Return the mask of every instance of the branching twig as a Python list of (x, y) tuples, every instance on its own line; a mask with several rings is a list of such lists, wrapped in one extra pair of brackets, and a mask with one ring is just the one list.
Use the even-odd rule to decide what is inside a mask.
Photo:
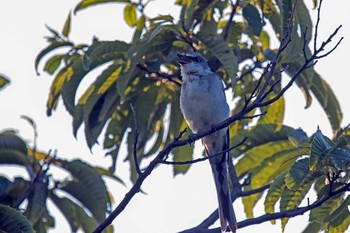
[(148, 69), (149, 68), (139, 63), (138, 65), (137, 63), (137, 67), (141, 70), (145, 72), (149, 75), (151, 76), (154, 75), (160, 78), (163, 78), (177, 85), (177, 86), (181, 86), (181, 83), (175, 80), (175, 76), (170, 75), (162, 72), (160, 71), (152, 71)]
[[(50, 150), (44, 159), (44, 162), (39, 168), (30, 182), (29, 186), (27, 187), (26, 188), (16, 200), (15, 202), (11, 204), (11, 207), (14, 208), (18, 209), (21, 204), (28, 196), (33, 190), (37, 182), (42, 182), (46, 177), (46, 175), (50, 167), (51, 163), (55, 160), (57, 151), (55, 151), (52, 159), (48, 160), (49, 156), (50, 157), (51, 152)], [(35, 157), (35, 151), (33, 151), (33, 157)]]
[[(174, 148), (186, 145), (200, 139), (217, 131), (227, 127), (233, 123), (246, 117), (248, 113), (257, 108), (268, 106), (276, 101), (290, 88), (302, 71), (303, 71), (314, 64), (316, 60), (323, 57), (323, 55), (318, 56), (319, 54), (337, 33), (338, 29), (329, 37), (327, 41), (323, 43), (319, 49), (316, 49), (310, 58), (306, 58), (304, 63), (293, 75), (291, 79), (285, 87), (274, 97), (268, 100), (263, 100), (273, 91), (269, 87), (276, 68), (277, 62), (279, 61), (281, 54), (290, 43), (290, 30), (296, 6), (296, 1), (292, 12), (292, 16), (287, 27), (286, 35), (282, 39), (281, 43), (275, 58), (265, 69), (265, 71), (261, 76), (256, 87), (247, 100), (241, 111), (235, 114), (224, 121), (213, 126), (197, 134), (193, 134), (185, 140), (180, 140), (180, 136), (176, 138), (161, 151), (156, 156), (139, 176), (132, 187), (112, 213), (97, 227), (94, 233), (102, 232), (125, 208), (134, 196), (134, 195), (140, 191), (140, 188), (145, 179), (149, 176), (156, 166), (164, 160), (164, 159)], [(273, 219), (287, 217), (291, 217), (302, 214), (307, 211), (320, 205), (332, 196), (328, 196), (306, 207), (296, 208), (296, 209), (273, 214), (267, 214), (260, 217), (243, 221), (237, 225), (241, 228), (248, 225), (256, 224)], [(184, 29), (187, 34), (187, 41), (195, 51), (188, 31)], [(345, 191), (349, 188), (350, 184), (347, 184), (344, 190), (343, 188), (332, 193), (332, 195)], [(259, 90), (260, 85), (267, 72), (269, 73), (262, 88)], [(215, 211), (216, 216), (212, 218), (215, 221), (218, 217), (217, 211)], [(333, 51), (337, 47), (341, 40), (340, 40), (335, 47), (330, 51)], [(201, 230), (204, 228), (196, 228)], [(213, 221), (208, 227), (212, 225)]]

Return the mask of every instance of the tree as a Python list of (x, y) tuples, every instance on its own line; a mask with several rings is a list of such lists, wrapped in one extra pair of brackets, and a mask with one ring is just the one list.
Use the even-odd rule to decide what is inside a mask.
[[(176, 20), (171, 15), (163, 15), (153, 18), (148, 17), (144, 10), (147, 4), (142, 1), (100, 1), (83, 0), (76, 6), (74, 13), (99, 4), (114, 2), (123, 4), (125, 22), (134, 29), (133, 39), (129, 43), (122, 41), (104, 41), (94, 38), (90, 45), (73, 43), (69, 38), (72, 15), (70, 13), (61, 33), (49, 27), (51, 35), (48, 39), (49, 45), (37, 56), (36, 69), (44, 56), (58, 48), (68, 48), (65, 53), (55, 54), (46, 61), (44, 71), (56, 76), (51, 87), (47, 107), (49, 116), (56, 107), (60, 98), (73, 119), (73, 134), (83, 125), (88, 146), (91, 147), (102, 137), (104, 147), (113, 160), (109, 171), (113, 173), (123, 137), (127, 137), (128, 151), (127, 160), (132, 168), (129, 178), (136, 183), (119, 205), (95, 232), (100, 232), (121, 212), (136, 193), (140, 191), (142, 183), (159, 163), (171, 164), (174, 168), (174, 174), (186, 173), (191, 165), (206, 159), (193, 160), (193, 148), (188, 144), (226, 126), (230, 126), (232, 149), (231, 153), (237, 164), (231, 167), (231, 179), (234, 187), (233, 200), (242, 198), (248, 219), (239, 223), (239, 228), (281, 218), (283, 230), (289, 218), (310, 211), (310, 223), (304, 232), (317, 232), (323, 228), (331, 232), (344, 232), (349, 224), (348, 197), (346, 193), (349, 187), (347, 172), (349, 156), (347, 127), (341, 128), (342, 113), (335, 95), (327, 83), (318, 75), (313, 66), (317, 60), (326, 57), (337, 47), (341, 39), (332, 48), (330, 42), (337, 35), (340, 26), (320, 46), (317, 35), (320, 18), (320, 11), (314, 31), (308, 11), (303, 1), (219, 1), (179, 0), (175, 3), (181, 7), (180, 19)], [(176, 64), (176, 52), (183, 52), (195, 49), (205, 55), (212, 69), (219, 73), (225, 84), (227, 91), (232, 93), (236, 104), (232, 111), (232, 117), (210, 129), (195, 135), (185, 130), (186, 124), (179, 109), (179, 88), (181, 84), (179, 68)], [(283, 95), (294, 82), (304, 92), (307, 108), (312, 104), (312, 93), (326, 112), (334, 133), (333, 139), (325, 137), (319, 129), (314, 135), (309, 136), (300, 129), (294, 129), (283, 124), (284, 109), (285, 105)], [(95, 68), (105, 64), (109, 65), (85, 91), (81, 97), (77, 96), (77, 87), (87, 74)], [(218, 217), (214, 211), (203, 223), (184, 232), (218, 232), (218, 229), (208, 230)], [(266, 191), (265, 204), (266, 215), (253, 218), (253, 207)], [(313, 186), (319, 200), (304, 207), (300, 207), (301, 202)], [(155, 158), (142, 171), (138, 165), (147, 157)], [(279, 48), (272, 48), (269, 43), (275, 36), (279, 42)], [(290, 77), (287, 85), (282, 86), (281, 78)], [(272, 25), (273, 32), (266, 31), (266, 25)], [(275, 212), (275, 205), (278, 201), (280, 205), (279, 212)], [(105, 128), (105, 136), (100, 135)], [(152, 145), (147, 151), (146, 145)], [(169, 119), (164, 118), (169, 113)]]

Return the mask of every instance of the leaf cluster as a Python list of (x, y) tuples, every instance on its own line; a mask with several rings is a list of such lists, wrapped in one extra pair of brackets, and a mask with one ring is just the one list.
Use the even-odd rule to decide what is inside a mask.
[[(125, 159), (131, 166), (130, 176), (132, 181), (138, 181), (138, 163), (164, 149), (180, 135), (187, 137), (190, 132), (182, 133), (186, 125), (179, 107), (179, 95), (181, 80), (179, 67), (176, 63), (176, 52), (198, 51), (206, 57), (211, 68), (222, 77), (226, 90), (231, 92), (235, 104), (232, 116), (244, 109), (256, 96), (267, 93), (263, 100), (274, 100), (271, 104), (255, 108), (241, 119), (233, 122), (229, 127), (232, 145), (237, 145), (247, 136), (247, 141), (231, 153), (237, 161), (236, 170), (238, 178), (243, 184), (243, 190), (248, 192), (265, 186), (269, 188), (265, 201), (265, 211), (269, 214), (275, 213), (275, 203), (280, 202), (280, 213), (298, 208), (313, 186), (316, 191), (318, 200), (328, 199), (320, 206), (315, 206), (310, 215), (310, 224), (305, 232), (316, 232), (320, 229), (337, 232), (347, 229), (347, 198), (344, 193), (332, 197), (332, 193), (347, 185), (348, 156), (347, 129), (341, 129), (342, 113), (337, 98), (328, 84), (314, 69), (313, 65), (306, 66), (295, 81), (305, 98), (305, 108), (311, 107), (313, 96), (325, 111), (335, 136), (332, 141), (318, 131), (310, 138), (300, 129), (294, 129), (283, 124), (285, 98), (274, 99), (284, 88), (281, 83), (282, 77), (294, 78), (304, 66), (305, 59), (316, 53), (316, 41), (314, 51), (308, 46), (314, 34), (317, 40), (317, 30), (313, 35), (310, 15), (303, 0), (299, 0), (294, 9), (292, 0), (237, 1), (179, 0), (174, 2), (180, 9), (180, 16), (178, 20), (169, 15), (160, 15), (156, 17), (148, 17), (144, 10), (148, 3), (128, 1), (82, 0), (75, 9), (74, 13), (99, 4), (118, 3), (124, 8), (124, 22), (134, 30), (132, 40), (128, 42), (118, 40), (106, 41), (94, 38), (91, 44), (77, 44), (69, 40), (71, 17), (70, 13), (61, 33), (49, 28), (51, 35), (48, 39), (49, 44), (36, 58), (36, 69), (45, 56), (55, 53), (45, 61), (44, 71), (54, 76), (47, 104), (47, 114), (51, 115), (61, 98), (72, 119), (74, 135), (83, 126), (87, 143), (90, 148), (102, 139), (104, 148), (113, 160), (109, 171), (114, 172), (122, 141), (127, 142), (127, 154)], [(193, 160), (193, 146), (171, 148), (171, 157), (174, 162)], [(242, 197), (247, 218), (252, 218), (254, 205), (263, 197), (263, 191)], [(94, 80), (79, 97), (77, 90), (80, 84), (91, 72)], [(287, 34), (289, 40), (284, 49), (272, 48), (271, 41), (276, 39), (282, 43)], [(191, 167), (189, 163), (184, 165), (174, 164), (174, 174), (185, 173)], [(282, 231), (289, 219), (283, 217)], [(272, 65), (274, 72), (265, 78)], [(328, 54), (311, 58), (318, 60)], [(137, 131), (137, 144), (134, 136)], [(58, 54), (55, 50), (65, 51)], [(273, 32), (266, 30), (270, 26)], [(134, 113), (129, 106), (134, 106)]]
[[(5, 175), (0, 175), (0, 230), (6, 232), (47, 232), (49, 228), (54, 228), (56, 224), (54, 216), (50, 212), (48, 205), (49, 201), (53, 203), (60, 211), (66, 219), (70, 226), (73, 233), (81, 229), (85, 232), (91, 232), (97, 227), (98, 223), (104, 220), (106, 215), (110, 211), (111, 203), (111, 198), (102, 176), (112, 177), (119, 182), (123, 183), (119, 178), (103, 168), (91, 166), (81, 160), (77, 160), (69, 161), (58, 158), (50, 152), (46, 153), (38, 151), (34, 148), (29, 147), (25, 141), (13, 131), (3, 131), (0, 135), (0, 166), (16, 166), (21, 167), (27, 172), (28, 176), (17, 176), (9, 177)], [(51, 172), (52, 166), (69, 175), (62, 179), (57, 178), (55, 174)], [(112, 227), (109, 227), (105, 232), (113, 232)]]

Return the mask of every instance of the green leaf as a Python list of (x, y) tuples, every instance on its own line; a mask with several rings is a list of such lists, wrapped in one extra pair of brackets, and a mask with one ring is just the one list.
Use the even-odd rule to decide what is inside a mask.
[(300, 26), (301, 31), (303, 32), (307, 29), (306, 39), (308, 43), (309, 42), (311, 41), (312, 31), (313, 27), (310, 15), (310, 11), (309, 10), (306, 6), (304, 2), (305, 1), (301, 1), (296, 4), (296, 16), (295, 16), (298, 21), (298, 23)]
[(0, 204), (0, 231), (3, 232), (8, 232), (15, 233), (19, 232), (24, 233), (34, 233), (34, 231), (31, 225), (27, 219), (18, 211), (14, 209), (7, 206), (3, 205)]
[(146, 20), (144, 15), (141, 15), (139, 19), (137, 21), (136, 28), (133, 36), (132, 43), (134, 44), (138, 43), (138, 42), (140, 39), (143, 31), (145, 27), (145, 22)]
[(195, 11), (195, 9), (199, 2), (199, 0), (187, 0), (184, 6), (183, 5), (184, 16), (183, 14), (184, 25), (187, 30), (192, 26), (193, 20), (193, 15)]
[(64, 216), (66, 220), (67, 220), (70, 226), (71, 230), (71, 232), (75, 232), (79, 229), (80, 223), (79, 225), (79, 220), (77, 216), (77, 212), (76, 207), (77, 206), (74, 202), (69, 199), (65, 197), (59, 197), (54, 194), (55, 193), (50, 193), (50, 198), (53, 202), (59, 209)]
[(4, 75), (0, 74), (0, 90), (4, 88), (4, 87), (10, 83), (10, 80)]
[(328, 233), (341, 233), (346, 232), (350, 224), (350, 213), (348, 207), (350, 203), (350, 199), (348, 195), (347, 197), (333, 213), (327, 218), (326, 217), (325, 221), (332, 219), (331, 220), (328, 226)]
[(65, 35), (63, 36), (68, 37), (70, 33), (71, 29), (71, 10), (68, 15), (62, 31), (62, 35)]
[(317, 223), (315, 222), (311, 222), (303, 231), (302, 233), (318, 233), (320, 232), (322, 228), (322, 224)]
[(330, 140), (328, 138), (328, 141), (319, 129), (318, 129), (313, 138), (311, 146), (310, 164), (310, 168), (311, 170), (315, 169), (315, 166), (327, 155), (328, 151), (332, 146), (329, 143)]
[[(268, 213), (274, 213), (275, 211), (274, 209), (275, 205), (280, 198), (280, 197), (285, 186), (284, 179), (285, 181), (285, 173), (283, 173), (277, 177), (271, 185), (269, 189), (268, 190), (264, 203), (265, 212)], [(276, 220), (271, 220), (271, 223), (274, 224), (276, 223)]]
[(45, 211), (47, 207), (46, 208), (46, 203), (48, 196), (48, 185), (46, 181), (40, 181), (42, 182), (38, 182), (34, 183), (33, 188), (28, 197), (28, 205), (25, 212), (25, 215), (31, 223), (33, 225), (35, 225)]
[[(174, 148), (172, 151), (173, 157), (174, 155), (173, 160), (175, 162), (180, 162), (189, 161), (193, 159), (193, 153), (194, 147), (190, 145), (186, 145), (186, 146)], [(183, 165), (174, 165), (173, 170), (174, 176), (180, 174), (185, 174), (188, 170), (190, 168), (190, 164), (185, 164)], [(185, 119), (182, 123), (180, 128), (185, 128), (187, 125), (185, 121)], [(190, 132), (188, 131), (185, 133), (184, 133), (183, 137), (186, 138), (190, 135)]]
[(260, 34), (260, 39), (262, 46), (261, 46), (263, 51), (264, 51), (270, 48), (270, 40), (269, 35), (266, 31), (262, 31)]
[(70, 42), (62, 41), (56, 41), (52, 43), (47, 47), (40, 52), (36, 58), (35, 63), (35, 69), (38, 75), (39, 75), (38, 68), (38, 66), (42, 58), (47, 54), (58, 48), (64, 47), (67, 46), (72, 46), (74, 45)]
[(228, 47), (228, 46), (222, 37), (217, 35), (208, 35), (205, 31), (201, 31), (196, 34), (196, 35), (203, 43), (208, 50), (222, 63), (223, 67), (226, 71), (231, 80), (232, 84), (236, 84), (236, 74), (238, 69), (237, 58), (234, 54), (232, 49)]
[(58, 68), (60, 66), (61, 62), (65, 55), (56, 55), (52, 57), (48, 60), (47, 61), (45, 65), (44, 70), (45, 71), (52, 75)]
[(125, 6), (124, 11), (124, 19), (127, 24), (131, 27), (134, 27), (137, 23), (136, 9), (136, 5), (132, 3), (129, 3)]
[(62, 160), (58, 161), (62, 163), (62, 167), (71, 173), (77, 180), (69, 182), (67, 182), (66, 186), (61, 189), (68, 192), (74, 196), (84, 204), (93, 214), (98, 221), (102, 221), (105, 217), (105, 215), (109, 201), (108, 193), (104, 182), (99, 174), (89, 165), (85, 163), (80, 160), (74, 160), (70, 162)]
[(260, 166), (263, 161), (268, 158), (272, 157), (276, 153), (281, 151), (293, 149), (295, 147), (287, 140), (279, 140), (281, 141), (270, 142), (260, 145), (258, 145), (249, 150), (244, 151), (244, 155), (238, 162), (235, 166), (236, 171), (238, 176), (240, 176), (250, 171), (254, 168)]
[(259, 37), (263, 26), (259, 11), (252, 5), (251, 4), (247, 4), (243, 9), (243, 17), (247, 20), (250, 27), (251, 29), (252, 27), (253, 34)]
[(309, 158), (304, 158), (295, 162), (287, 174), (285, 178), (285, 182), (287, 187), (291, 190), (295, 190), (294, 191), (304, 184), (304, 181), (307, 176), (309, 172)]
[(131, 1), (129, 0), (83, 0), (75, 7), (74, 11), (74, 15), (75, 14), (79, 11), (83, 9), (85, 9), (89, 7), (101, 4), (110, 3), (128, 3)]
[(31, 164), (31, 161), (27, 155), (27, 146), (25, 142), (19, 137), (14, 134), (4, 132), (6, 133), (0, 133), (0, 164), (8, 164), (21, 165), (23, 166)]
[[(281, 196), (280, 207), (280, 211), (290, 210), (295, 208), (298, 207), (310, 189), (312, 184), (311, 182), (307, 183), (304, 183), (304, 184), (300, 186), (298, 190), (294, 191), (291, 190), (286, 187), (284, 189)], [(283, 218), (282, 221), (282, 232), (284, 232), (285, 227), (289, 219), (287, 218)]]
[(296, 146), (300, 146), (306, 144), (308, 141), (309, 140), (307, 134), (300, 128), (298, 129), (292, 130), (292, 131), (288, 133), (288, 139)]
[(348, 167), (349, 169), (350, 163), (350, 149), (348, 148), (336, 148), (336, 149), (331, 151), (330, 153), (330, 157), (335, 166), (340, 170), (347, 170)]
[[(296, 149), (278, 151), (272, 156), (264, 160), (259, 166), (255, 168), (250, 171), (251, 176), (250, 185), (244, 186), (244, 190), (249, 190), (259, 188), (267, 184), (284, 172), (286, 170), (290, 168), (296, 159), (300, 156), (305, 154), (308, 149), (302, 148), (294, 148)], [(262, 196), (264, 194), (261, 193), (253, 195), (247, 197), (243, 197), (242, 200), (244, 205), (244, 209), (248, 218), (253, 217), (253, 208), (257, 202)]]
[[(325, 202), (320, 206), (316, 208), (311, 210), (309, 217), (309, 221), (311, 222), (313, 221), (319, 223), (324, 223), (325, 219), (333, 212), (338, 208), (341, 202), (342, 197), (341, 194), (340, 194), (331, 198)], [(329, 185), (326, 185), (318, 192), (317, 196), (317, 200), (318, 200), (329, 194)], [(335, 186), (339, 186), (342, 184), (335, 183), (334, 187)]]
[[(278, 100), (271, 104), (266, 107), (261, 108), (261, 112), (266, 112), (266, 114), (265, 114), (259, 118), (258, 124), (275, 124), (279, 127), (282, 127), (283, 117), (284, 119), (285, 106), (285, 102), (283, 96), (282, 97), (278, 99)], [(270, 97), (273, 98), (273, 96)]]
[(340, 128), (340, 126), (342, 119), (342, 113), (340, 105), (333, 91), (329, 85), (325, 80), (320, 77), (320, 75), (315, 72), (314, 76), (312, 80), (311, 90), (317, 99), (324, 110), (331, 124), (334, 133), (336, 131)]

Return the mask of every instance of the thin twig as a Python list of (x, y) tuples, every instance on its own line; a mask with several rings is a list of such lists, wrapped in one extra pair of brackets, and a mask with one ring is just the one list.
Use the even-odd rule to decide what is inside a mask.
[(226, 40), (228, 36), (229, 32), (230, 29), (234, 21), (233, 22), (233, 18), (236, 13), (237, 7), (239, 3), (239, 0), (236, 0), (236, 2), (234, 5), (232, 1), (231, 2), (232, 10), (230, 14), (229, 18), (226, 25), (225, 26), (223, 30), (223, 39)]
[(139, 63), (137, 66), (140, 70), (145, 72), (149, 75), (151, 76), (154, 75), (160, 78), (163, 78), (177, 85), (177, 86), (181, 86), (181, 83), (174, 79), (176, 77), (162, 72), (160, 71), (152, 71), (148, 69), (149, 68)]
[(192, 164), (208, 160), (208, 159), (224, 154), (222, 153), (226, 153), (234, 149), (239, 147), (239, 146), (243, 145), (248, 138), (249, 137), (245, 137), (242, 141), (234, 146), (231, 147), (225, 150), (224, 150), (212, 155), (197, 159), (184, 161), (176, 161), (178, 162), (171, 161), (167, 161), (165, 160), (161, 162), (162, 164), (171, 165), (183, 165)]
[(134, 124), (134, 128), (133, 151), (133, 156), (136, 170), (139, 176), (142, 173), (139, 166), (137, 154), (137, 150), (138, 136), (138, 124), (136, 116), (136, 112), (134, 107), (132, 103), (130, 103), (130, 106), (133, 114)]

